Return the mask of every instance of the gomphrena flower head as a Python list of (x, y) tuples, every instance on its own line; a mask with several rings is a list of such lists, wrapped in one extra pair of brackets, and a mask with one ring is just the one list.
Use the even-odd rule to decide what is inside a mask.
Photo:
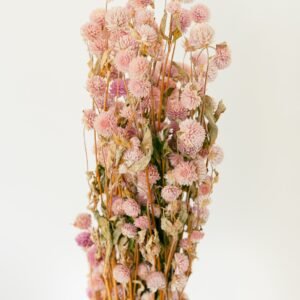
[(176, 274), (181, 274), (187, 272), (189, 268), (189, 257), (182, 253), (175, 253), (174, 258), (175, 270)]
[(87, 213), (80, 213), (76, 218), (75, 223), (74, 221), (74, 226), (80, 229), (81, 229), (85, 230), (90, 228), (92, 222), (91, 215)]
[(190, 161), (185, 161), (180, 163), (174, 168), (173, 172), (175, 180), (179, 185), (185, 185), (189, 186), (193, 184), (198, 179), (196, 167), (194, 163)]
[(115, 266), (113, 270), (113, 276), (115, 280), (119, 283), (124, 284), (128, 283), (130, 279), (130, 269), (126, 266), (122, 264), (119, 264)]
[(191, 45), (197, 48), (205, 47), (211, 43), (214, 37), (214, 31), (212, 27), (209, 24), (205, 23), (200, 23), (202, 24), (197, 24), (193, 27), (192, 28), (190, 32), (190, 37), (189, 42), (190, 40)]
[(124, 223), (126, 224), (122, 225), (121, 230), (122, 234), (127, 237), (130, 238), (135, 238), (137, 234), (137, 230), (136, 226), (132, 225), (134, 224), (128, 223)]
[(141, 216), (139, 217), (134, 220), (134, 225), (138, 228), (143, 230), (144, 229), (149, 229), (150, 227), (149, 220), (147, 216)]
[(224, 156), (224, 152), (223, 152), (222, 148), (217, 145), (213, 145), (209, 154), (208, 157), (209, 160), (212, 165), (215, 166), (219, 165), (223, 160)]
[(93, 241), (91, 239), (91, 235), (88, 231), (84, 231), (84, 232), (79, 233), (76, 238), (76, 243), (77, 241), (78, 246), (85, 248), (87, 248), (93, 245)]
[(210, 12), (207, 6), (206, 6), (202, 4), (195, 4), (191, 9), (191, 15), (194, 22), (199, 23), (208, 22), (210, 18)]
[(151, 292), (156, 292), (157, 290), (165, 288), (166, 284), (166, 280), (164, 274), (161, 272), (152, 272), (147, 276), (146, 280), (146, 284), (148, 288)]
[(136, 217), (140, 214), (141, 210), (139, 204), (133, 199), (130, 198), (124, 201), (122, 206), (124, 213), (128, 216), (132, 217)]
[(182, 190), (178, 187), (177, 186), (167, 185), (162, 190), (161, 194), (163, 199), (167, 202), (171, 202), (176, 200), (182, 194)]

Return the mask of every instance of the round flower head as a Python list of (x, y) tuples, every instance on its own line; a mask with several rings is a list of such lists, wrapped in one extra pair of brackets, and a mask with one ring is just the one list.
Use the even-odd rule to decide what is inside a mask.
[(145, 263), (140, 263), (138, 266), (138, 268), (137, 273), (139, 277), (143, 280), (147, 280), (146, 279), (150, 272), (150, 268), (149, 264)]
[(134, 97), (139, 98), (148, 97), (150, 93), (151, 88), (151, 84), (149, 81), (138, 79), (132, 79), (129, 81), (128, 88), (130, 92)]
[(98, 57), (102, 55), (107, 49), (108, 45), (107, 40), (105, 37), (100, 37), (90, 43), (88, 45), (90, 53)]
[(210, 15), (209, 9), (204, 5), (202, 4), (197, 4), (191, 8), (191, 13), (193, 21), (197, 23), (201, 23), (209, 21)]
[(141, 9), (143, 10), (137, 10), (135, 16), (135, 21), (137, 25), (141, 25), (146, 24), (151, 25), (153, 24), (155, 20), (154, 19), (154, 15), (153, 11), (145, 9)]
[(155, 292), (160, 289), (164, 289), (166, 286), (166, 282), (164, 274), (161, 272), (153, 272), (149, 274), (146, 279), (146, 284), (148, 288), (151, 292)]
[(129, 223), (125, 223), (122, 227), (121, 230), (122, 234), (127, 237), (130, 238), (134, 238), (137, 234), (137, 229), (133, 224)]
[(128, 216), (132, 217), (136, 217), (140, 214), (141, 210), (139, 204), (134, 200), (130, 198), (125, 201), (124, 201), (122, 206), (124, 213)]
[(181, 99), (180, 97), (181, 102), (185, 108), (189, 110), (193, 110), (197, 108), (200, 104), (201, 102), (201, 98), (198, 94), (198, 91), (196, 85), (191, 83), (188, 83), (185, 87), (181, 95)]
[(133, 54), (131, 50), (120, 50), (116, 55), (114, 61), (115, 66), (117, 70), (124, 73), (128, 71), (128, 68), (130, 63), (132, 59)]
[(97, 258), (97, 249), (96, 245), (92, 245), (89, 249), (88, 247), (87, 254), (87, 258), (90, 265), (90, 266), (94, 268), (99, 265), (99, 260)]
[(84, 248), (88, 248), (93, 245), (93, 241), (91, 240), (91, 236), (89, 232), (85, 231), (77, 235), (76, 240), (76, 241), (78, 245), (79, 246)]
[(91, 22), (95, 23), (101, 27), (103, 27), (105, 24), (105, 15), (106, 13), (104, 9), (97, 9), (91, 12), (93, 13), (90, 14), (90, 18)]
[(111, 137), (116, 130), (117, 126), (116, 121), (114, 114), (112, 110), (108, 110), (110, 111), (102, 111), (96, 118), (94, 122), (94, 127), (97, 133), (102, 136), (105, 137)]
[(204, 232), (202, 231), (195, 231), (197, 230), (193, 231), (192, 232), (190, 236), (190, 241), (193, 243), (198, 243), (204, 236)]
[(177, 200), (178, 197), (182, 194), (182, 190), (179, 188), (175, 186), (168, 185), (164, 187), (161, 192), (162, 198), (167, 202), (171, 202)]
[(90, 228), (91, 224), (91, 215), (87, 213), (82, 213), (77, 216), (75, 222), (74, 221), (74, 226), (80, 229), (86, 229)]
[(113, 80), (110, 86), (110, 92), (109, 90), (110, 95), (112, 98), (116, 97), (120, 97), (128, 95), (127, 94), (125, 86), (124, 80), (120, 79), (117, 79)]
[(113, 276), (115, 280), (119, 283), (124, 284), (128, 283), (130, 279), (130, 270), (127, 266), (120, 264), (119, 264), (115, 266), (113, 270)]
[(149, 64), (148, 60), (144, 57), (142, 56), (138, 56), (131, 61), (129, 65), (129, 77), (132, 79), (140, 79), (144, 78), (147, 74), (149, 69)]
[(134, 225), (138, 228), (139, 228), (143, 230), (145, 229), (149, 229), (150, 225), (149, 227), (149, 221), (147, 216), (141, 216), (137, 218), (134, 221)]
[[(191, 24), (192, 18), (191, 20), (191, 15), (189, 10), (185, 9), (182, 8), (179, 12), (179, 24), (180, 28), (179, 28), (181, 32), (186, 32), (189, 27)], [(173, 25), (173, 31), (176, 27), (174, 29), (174, 27), (175, 22)]]
[(185, 161), (178, 164), (173, 171), (174, 177), (176, 182), (181, 185), (188, 185), (188, 186), (193, 184), (193, 182), (197, 181), (198, 177), (197, 175), (196, 168), (195, 164), (193, 162)]
[(209, 24), (205, 23), (200, 23), (202, 24), (197, 24), (191, 29), (190, 34), (190, 44), (195, 47), (198, 48), (204, 47), (208, 45), (212, 42), (214, 35), (214, 31), (212, 27)]
[(124, 214), (123, 206), (123, 202), (124, 202), (122, 198), (118, 197), (114, 198), (113, 197), (112, 206), (112, 211), (115, 216), (120, 216)]
[(226, 43), (222, 43), (224, 44), (217, 45), (216, 48), (216, 54), (214, 57), (214, 62), (218, 69), (223, 69), (229, 66), (231, 62), (231, 53)]
[(169, 160), (172, 167), (177, 167), (175, 166), (184, 161), (183, 157), (181, 157), (183, 156), (177, 153), (171, 153), (169, 156)]
[(180, 253), (176, 253), (174, 256), (175, 272), (176, 274), (180, 274), (184, 273), (188, 270), (189, 266), (189, 258), (184, 254)]
[(129, 2), (134, 8), (139, 9), (147, 7), (147, 6), (152, 4), (154, 2), (151, 0), (130, 0)]
[(132, 36), (128, 34), (125, 34), (120, 37), (119, 38), (116, 42), (114, 46), (117, 51), (121, 50), (125, 50), (127, 49), (132, 51), (136, 49), (138, 45), (136, 41)]
[(105, 285), (103, 280), (102, 278), (102, 274), (98, 272), (98, 270), (96, 269), (92, 272), (91, 277), (91, 285), (94, 291), (100, 291), (105, 289)]
[(172, 0), (168, 2), (166, 8), (167, 12), (171, 14), (179, 13), (181, 9), (181, 7), (180, 3)]
[(155, 29), (151, 26), (147, 24), (144, 24), (137, 27), (137, 31), (140, 37), (140, 41), (145, 44), (147, 45), (151, 45), (153, 43), (157, 41), (158, 35)]
[(106, 23), (106, 27), (107, 27), (109, 31), (114, 32), (121, 30), (123, 30), (127, 27), (128, 21), (128, 15), (127, 10), (122, 7), (115, 7), (107, 11), (105, 19)]
[(105, 93), (106, 88), (106, 84), (102, 77), (95, 75), (97, 76), (93, 76), (87, 80), (87, 89), (93, 98), (100, 97)]
[(95, 117), (96, 119), (96, 114), (94, 110), (93, 109), (83, 110), (83, 116), (82, 120), (85, 128), (88, 130), (89, 130), (93, 129), (94, 123)]
[[(179, 99), (179, 91), (176, 89), (175, 89), (172, 94), (174, 94), (174, 96), (169, 98), (167, 102), (166, 113), (167, 117), (172, 121), (179, 120), (183, 120), (187, 117), (188, 113), (187, 109), (185, 108), (183, 104)], [(178, 97), (175, 96), (177, 93)]]
[(224, 152), (223, 152), (222, 148), (216, 145), (213, 145), (208, 156), (208, 158), (212, 166), (216, 166), (220, 164), (223, 160), (224, 156)]
[(186, 120), (180, 123), (180, 131), (176, 134), (178, 134), (178, 148), (180, 152), (186, 155), (193, 157), (197, 156), (196, 155), (200, 150), (202, 146), (205, 139), (205, 131), (201, 124), (195, 120), (191, 119), (186, 119)]
[(94, 41), (98, 37), (101, 32), (101, 28), (98, 24), (90, 22), (91, 23), (85, 23), (87, 24), (83, 25), (81, 29), (81, 33), (84, 39), (88, 41)]

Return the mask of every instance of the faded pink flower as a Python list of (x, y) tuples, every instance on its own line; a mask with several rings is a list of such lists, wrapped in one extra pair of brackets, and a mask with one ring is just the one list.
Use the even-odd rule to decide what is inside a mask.
[(179, 13), (181, 9), (181, 7), (180, 3), (172, 0), (168, 2), (166, 8), (167, 12), (169, 12), (171, 14)]
[(138, 46), (138, 45), (135, 39), (129, 34), (125, 34), (120, 37), (119, 37), (117, 41), (116, 41), (114, 46), (117, 51), (121, 50), (125, 50), (127, 49), (132, 51), (136, 49)]
[(138, 79), (131, 79), (129, 82), (128, 87), (131, 94), (135, 97), (139, 98), (148, 97), (150, 93), (151, 88), (151, 84), (149, 81)]
[(160, 205), (156, 204), (154, 205), (153, 206), (153, 213), (156, 218), (160, 218), (161, 214), (161, 209)]
[(90, 228), (92, 222), (91, 217), (91, 215), (87, 213), (82, 213), (77, 216), (75, 222), (74, 221), (74, 226), (80, 229), (86, 229)]
[(117, 79), (113, 80), (110, 86), (110, 90), (109, 91), (110, 95), (112, 98), (116, 97), (120, 97), (128, 95), (127, 94), (125, 86), (124, 80), (120, 79)]
[(198, 94), (198, 86), (197, 88), (196, 84), (190, 83), (188, 83), (184, 88), (180, 98), (181, 102), (185, 108), (189, 110), (193, 110), (197, 108), (199, 106), (201, 102), (201, 98)]
[(113, 110), (108, 110), (110, 111), (102, 111), (96, 118), (94, 122), (94, 127), (97, 133), (102, 136), (107, 138), (112, 136), (115, 131), (116, 131), (117, 125)]
[(141, 297), (141, 300), (153, 300), (154, 294), (155, 293), (145, 292), (144, 292)]
[(213, 145), (208, 156), (208, 158), (210, 162), (214, 167), (218, 165), (222, 162), (224, 157), (224, 153), (222, 149), (222, 148), (217, 145)]
[(191, 246), (191, 244), (189, 240), (190, 239), (184, 238), (182, 239), (181, 239), (179, 243), (180, 247), (184, 250), (189, 250)]
[(95, 75), (88, 79), (87, 84), (87, 89), (93, 98), (100, 97), (105, 93), (106, 88), (106, 84), (102, 77)]
[[(160, 178), (160, 176), (156, 166), (155, 166), (151, 164), (149, 166), (148, 164), (148, 169), (149, 181), (150, 187), (156, 183)], [(140, 171), (138, 174), (138, 187), (143, 187), (141, 188), (145, 190), (143, 191), (147, 191), (147, 182), (146, 171)]]
[(207, 72), (207, 80), (210, 82), (214, 81), (217, 77), (218, 73), (218, 66), (217, 68), (216, 63), (214, 59), (210, 60)]
[(122, 7), (115, 7), (107, 11), (105, 19), (106, 21), (106, 27), (107, 27), (109, 31), (114, 32), (121, 30), (123, 30), (127, 28), (128, 22), (129, 21), (128, 14), (127, 10)]
[(171, 120), (183, 120), (187, 118), (188, 112), (187, 110), (179, 99), (179, 93), (178, 89), (175, 89), (172, 93), (167, 102), (166, 113), (167, 117)]
[[(190, 26), (192, 21), (191, 16), (191, 14), (189, 10), (182, 8), (179, 12), (179, 22), (180, 28), (179, 28), (182, 33), (186, 32), (189, 27)], [(174, 26), (175, 24), (174, 22), (173, 27), (173, 31), (176, 27)]]
[(177, 200), (178, 197), (182, 194), (182, 190), (179, 187), (175, 186), (167, 185), (162, 189), (161, 194), (162, 198), (167, 202), (171, 202)]
[(149, 221), (147, 216), (141, 216), (137, 218), (134, 221), (134, 225), (138, 228), (143, 230), (145, 229), (149, 229), (150, 225), (149, 227)]
[(197, 4), (191, 8), (191, 13), (193, 21), (197, 23), (201, 23), (209, 21), (210, 17), (210, 12), (206, 5), (201, 4)]
[(115, 266), (113, 270), (113, 276), (115, 280), (119, 283), (124, 284), (128, 283), (130, 279), (130, 269), (126, 266), (122, 264), (119, 264)]
[(134, 218), (138, 216), (140, 214), (141, 210), (139, 204), (134, 200), (130, 198), (126, 200), (123, 203), (122, 207), (124, 212), (127, 216), (134, 217)]
[(118, 197), (114, 197), (112, 201), (112, 211), (115, 216), (120, 216), (124, 214), (123, 205), (124, 200), (122, 198)]
[(105, 15), (106, 13), (104, 9), (97, 9), (91, 12), (93, 13), (90, 14), (90, 18), (91, 22), (95, 23), (100, 26), (103, 27), (105, 24)]
[(148, 60), (144, 57), (143, 56), (139, 56), (137, 57), (132, 59), (132, 60), (129, 65), (129, 77), (132, 79), (140, 79), (144, 78), (147, 74), (149, 69), (149, 64)]
[(131, 50), (120, 50), (116, 55), (114, 61), (115, 66), (119, 72), (124, 72), (124, 73), (128, 71), (128, 68), (133, 56), (133, 54)]
[(127, 237), (130, 238), (134, 238), (137, 234), (137, 229), (133, 224), (129, 223), (125, 223), (122, 227), (121, 230), (122, 234)]
[(231, 62), (231, 52), (229, 48), (226, 43), (224, 43), (216, 46), (216, 54), (213, 59), (215, 64), (216, 65), (218, 69), (223, 69), (229, 66)]
[(151, 26), (147, 24), (144, 24), (137, 27), (137, 31), (140, 37), (140, 41), (145, 44), (150, 45), (153, 43), (154, 43), (157, 41), (158, 35), (155, 29)]
[(140, 263), (138, 266), (138, 268), (137, 273), (139, 277), (143, 280), (147, 280), (146, 279), (150, 272), (150, 267), (148, 263)]
[(193, 182), (197, 181), (198, 177), (197, 175), (196, 168), (195, 164), (193, 162), (185, 161), (180, 163), (174, 168), (173, 172), (174, 176), (174, 177), (177, 183), (181, 185), (188, 185), (188, 186), (193, 184)]
[(205, 181), (199, 186), (198, 193), (199, 191), (199, 196), (201, 197), (205, 197), (209, 196), (212, 190), (212, 186), (210, 182), (211, 181)]
[(91, 236), (89, 232), (85, 231), (80, 233), (79, 233), (76, 238), (77, 239), (75, 239), (78, 245), (79, 246), (84, 248), (88, 248), (93, 245), (93, 241), (91, 240)]
[(198, 243), (202, 238), (203, 240), (204, 234), (204, 232), (203, 231), (199, 231), (195, 230), (194, 232), (193, 230), (190, 236), (190, 241), (193, 243)]
[(96, 268), (92, 273), (91, 276), (91, 283), (90, 281), (91, 286), (94, 291), (100, 291), (105, 289), (105, 284), (103, 280), (101, 272), (100, 274)]
[(189, 258), (184, 254), (180, 253), (176, 253), (174, 256), (175, 269), (175, 273), (177, 274), (181, 274), (186, 272), (188, 270), (189, 266)]
[(146, 24), (150, 25), (150, 26), (154, 24), (155, 20), (154, 19), (154, 12), (150, 10), (146, 9), (141, 9), (143, 10), (137, 10), (135, 16), (135, 21), (137, 25), (141, 25)]
[(185, 120), (179, 124), (180, 128), (179, 132), (177, 132), (178, 138), (178, 148), (180, 152), (186, 155), (193, 157), (197, 156), (196, 155), (200, 150), (202, 146), (205, 139), (205, 131), (201, 124), (195, 120), (191, 119), (187, 119)]
[(214, 31), (212, 27), (209, 24), (205, 23), (199, 23), (201, 24), (197, 24), (191, 29), (190, 34), (190, 41), (191, 45), (197, 48), (199, 48), (204, 47), (208, 45), (212, 42), (214, 35)]
[(174, 167), (185, 160), (183, 159), (185, 158), (181, 157), (183, 156), (177, 153), (171, 153), (169, 156), (169, 160), (172, 167)]
[(147, 276), (146, 280), (146, 284), (148, 288), (151, 292), (155, 292), (160, 289), (164, 289), (166, 286), (166, 282), (164, 274), (161, 272), (152, 272)]
[(83, 111), (83, 117), (82, 119), (85, 129), (89, 130), (93, 129), (94, 123), (94, 122), (96, 115), (95, 111), (92, 109), (88, 109)]
[(153, 0), (129, 0), (130, 6), (131, 4), (134, 8), (138, 9), (147, 7), (147, 6), (152, 4), (153, 2)]
[(89, 44), (89, 49), (91, 53), (92, 54), (99, 57), (100, 56), (104, 53), (103, 52), (107, 50), (108, 46), (107, 39), (104, 37), (100, 37), (93, 41)]
[(94, 268), (99, 265), (99, 260), (97, 258), (97, 249), (96, 245), (92, 245), (89, 249), (88, 247), (87, 254), (87, 258), (90, 265), (90, 266)]
[(88, 41), (94, 41), (98, 37), (102, 30), (100, 26), (98, 24), (91, 22), (84, 24), (81, 29), (81, 33), (84, 39)]

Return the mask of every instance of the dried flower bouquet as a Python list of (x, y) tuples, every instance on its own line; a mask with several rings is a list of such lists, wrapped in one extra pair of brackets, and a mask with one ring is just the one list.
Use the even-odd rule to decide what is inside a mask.
[[(184, 290), (191, 272), (197, 245), (204, 235), (202, 226), (206, 223), (209, 214), (208, 207), (214, 183), (218, 180), (217, 165), (223, 160), (223, 152), (216, 142), (218, 132), (217, 121), (226, 108), (221, 100), (218, 104), (207, 92), (207, 85), (216, 78), (218, 71), (227, 67), (232, 59), (227, 43), (213, 44), (214, 30), (208, 23), (210, 16), (208, 8), (201, 4), (191, 5), (176, 1), (166, 3), (162, 20), (157, 24), (154, 14), (154, 3), (150, 0), (129, 0), (124, 7), (102, 8), (92, 12), (89, 22), (82, 27), (82, 34), (87, 44), (90, 56), (87, 89), (92, 99), (90, 108), (83, 111), (84, 130), (91, 132), (96, 166), (93, 171), (88, 169), (87, 173), (90, 190), (88, 208), (91, 212), (79, 214), (73, 225), (82, 230), (76, 238), (77, 243), (86, 253), (90, 268), (88, 279), (88, 297), (93, 300), (140, 299), (145, 300), (162, 299), (187, 299)], [(182, 46), (185, 54), (181, 61), (175, 61), (175, 52), (178, 45)]]

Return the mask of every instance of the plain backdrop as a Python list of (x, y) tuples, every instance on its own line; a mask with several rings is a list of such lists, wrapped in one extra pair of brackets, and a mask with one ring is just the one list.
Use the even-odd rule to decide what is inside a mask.
[[(220, 42), (226, 40), (232, 48), (233, 62), (231, 67), (221, 73), (214, 84), (209, 89), (209, 93), (217, 99), (223, 98), (228, 108), (220, 123), (221, 128), (219, 142), (225, 150), (226, 157), (220, 169), (220, 182), (216, 188), (209, 221), (205, 228), (206, 236), (199, 246), (199, 259), (194, 266), (194, 272), (187, 288), (191, 300), (299, 300), (300, 252), (299, 156), (300, 152), (299, 131), (300, 99), (299, 95), (300, 35), (299, 0), (256, 0), (211, 0), (206, 2), (212, 13), (211, 23), (216, 31), (216, 40)], [(1, 135), (0, 162), (0, 300), (85, 300), (87, 264), (83, 254), (74, 243), (75, 230), (71, 225), (75, 215), (86, 208), (88, 187), (86, 183), (81, 118), (81, 110), (90, 104), (85, 90), (87, 53), (79, 31), (92, 9), (103, 5), (103, 1), (90, 0), (62, 1), (18, 0), (8, 1), (0, 0), (0, 131)]]

